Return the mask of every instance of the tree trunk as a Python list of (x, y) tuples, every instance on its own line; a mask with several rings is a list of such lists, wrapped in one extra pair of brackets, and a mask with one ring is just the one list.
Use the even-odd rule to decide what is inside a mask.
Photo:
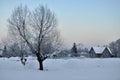
[(43, 61), (39, 61), (39, 70), (43, 70)]
[(37, 55), (36, 53), (37, 59), (39, 63), (39, 70), (43, 70), (43, 61), (40, 56), (38, 52)]

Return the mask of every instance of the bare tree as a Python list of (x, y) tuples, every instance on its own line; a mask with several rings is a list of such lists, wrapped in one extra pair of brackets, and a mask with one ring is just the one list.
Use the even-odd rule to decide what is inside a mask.
[[(42, 54), (41, 52), (42, 44), (52, 31), (55, 30), (57, 21), (55, 16), (53, 12), (45, 6), (40, 6), (40, 5), (32, 12), (30, 12), (26, 6), (24, 7), (21, 5), (14, 9), (14, 10), (12, 14), (10, 19), (8, 20), (9, 24), (9, 28), (12, 33), (15, 34), (20, 35), (17, 37), (21, 37), (26, 43), (30, 49), (33, 54), (35, 54), (39, 63), (39, 70), (43, 70), (43, 62), (47, 57), (47, 56)], [(35, 44), (37, 45), (34, 45)]]
[(42, 44), (41, 50), (43, 54), (50, 54), (50, 55), (55, 52), (57, 51), (61, 51), (62, 50), (61, 46), (64, 45), (61, 43), (63, 43), (60, 37), (60, 33), (57, 31), (55, 30), (51, 32), (48, 37), (46, 37)]

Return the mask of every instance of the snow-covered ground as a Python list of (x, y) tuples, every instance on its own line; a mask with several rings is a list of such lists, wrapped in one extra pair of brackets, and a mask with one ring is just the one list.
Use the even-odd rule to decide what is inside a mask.
[(19, 58), (8, 58), (10, 59), (4, 58), (0, 58), (0, 80), (120, 80), (120, 58), (110, 58), (100, 59), (94, 58), (96, 59), (84, 58), (80, 58), (62, 59), (47, 59), (44, 63), (44, 71), (39, 71), (38, 68), (38, 63), (34, 57), (29, 57), (27, 61), (27, 63), (25, 67), (22, 65)]

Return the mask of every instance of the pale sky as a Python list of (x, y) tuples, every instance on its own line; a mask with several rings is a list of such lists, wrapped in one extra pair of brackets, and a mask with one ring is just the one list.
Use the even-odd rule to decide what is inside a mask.
[(56, 0), (0, 0), (0, 39), (4, 38), (7, 34), (7, 20), (10, 16), (14, 7), (15, 7), (21, 4), (26, 5), (27, 5), (30, 10), (32, 10), (40, 4), (45, 5), (46, 5), (56, 14), (58, 21), (58, 28), (60, 29), (61, 35), (66, 45), (71, 45), (75, 42), (78, 43), (82, 43), (87, 46), (104, 45), (105, 45), (119, 38), (120, 38), (120, 0), (58, 0), (60, 1)]

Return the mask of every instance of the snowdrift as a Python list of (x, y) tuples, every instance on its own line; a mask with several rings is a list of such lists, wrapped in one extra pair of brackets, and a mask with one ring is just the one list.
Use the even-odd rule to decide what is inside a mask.
[(0, 80), (120, 80), (120, 59), (118, 58), (100, 58), (102, 59), (94, 58), (95, 59), (88, 58), (78, 59), (80, 58), (63, 59), (48, 59), (44, 61), (44, 71), (39, 71), (38, 68), (38, 63), (35, 57), (28, 57), (27, 60), (28, 58), (26, 65), (24, 66), (21, 64), (20, 59), (21, 58), (8, 58), (10, 59), (4, 58), (0, 58)]

